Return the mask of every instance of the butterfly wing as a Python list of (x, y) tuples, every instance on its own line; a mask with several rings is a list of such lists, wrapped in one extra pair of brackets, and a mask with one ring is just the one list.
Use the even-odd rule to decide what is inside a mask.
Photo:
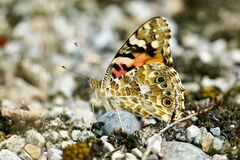
[(147, 64), (133, 69), (122, 76), (113, 80), (107, 88), (106, 90), (108, 94), (111, 93), (111, 96), (108, 97), (108, 100), (113, 107), (117, 108), (121, 107), (131, 112), (144, 117), (152, 117), (163, 120), (167, 121), (171, 121), (179, 118), (184, 108), (184, 89), (182, 85), (179, 77), (177, 73), (174, 69), (163, 64)]
[(151, 19), (146, 22), (131, 35), (129, 39), (125, 42), (116, 55), (113, 59), (108, 68), (104, 78), (102, 81), (101, 89), (105, 88), (112, 80), (125, 74), (129, 71), (137, 67), (139, 67), (145, 64), (164, 64), (168, 66), (172, 66), (172, 58), (169, 49), (170, 32), (170, 28), (165, 18), (161, 17), (156, 17)]

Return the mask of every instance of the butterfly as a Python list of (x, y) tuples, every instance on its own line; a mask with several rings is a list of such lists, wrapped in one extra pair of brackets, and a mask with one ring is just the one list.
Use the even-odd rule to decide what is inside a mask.
[(123, 109), (142, 117), (152, 117), (161, 120), (168, 121), (173, 121), (180, 118), (184, 109), (184, 88), (178, 74), (173, 67), (173, 60), (170, 51), (170, 45), (171, 31), (166, 19), (162, 17), (156, 17), (149, 20), (137, 29), (123, 45), (113, 59), (108, 67), (104, 77), (102, 80), (90, 79), (90, 85), (94, 92), (95, 98), (95, 103), (99, 103), (104, 106), (107, 110), (118, 109)]

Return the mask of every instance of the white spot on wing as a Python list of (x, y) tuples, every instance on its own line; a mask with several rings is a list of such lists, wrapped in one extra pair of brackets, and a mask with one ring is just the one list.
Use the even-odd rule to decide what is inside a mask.
[(142, 48), (146, 49), (146, 41), (137, 39), (135, 36), (135, 35), (131, 37), (130, 36), (129, 43), (132, 45), (138, 45), (140, 47), (144, 47)]
[(145, 94), (150, 91), (150, 88), (147, 86), (140, 86), (140, 88), (141, 92), (140, 90), (141, 94)]
[(156, 40), (151, 42), (151, 46), (156, 49), (157, 48), (159, 47), (159, 42)]

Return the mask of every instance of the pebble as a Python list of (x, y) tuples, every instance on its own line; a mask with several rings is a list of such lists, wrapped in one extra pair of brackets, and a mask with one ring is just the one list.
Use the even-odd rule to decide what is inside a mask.
[(42, 148), (44, 146), (45, 142), (45, 138), (38, 132), (34, 130), (31, 130), (27, 131), (25, 135), (26, 135), (26, 143), (32, 144), (38, 146), (40, 148)]
[(221, 155), (215, 154), (214, 156), (213, 154), (212, 160), (228, 160), (227, 155)]
[(210, 128), (210, 132), (215, 136), (220, 136), (221, 132), (221, 129), (218, 127), (213, 127), (215, 128)]
[[(99, 122), (103, 122), (106, 124), (103, 127), (103, 133), (107, 135), (109, 135), (112, 131), (116, 130), (121, 129), (121, 125), (118, 118), (116, 110), (112, 112), (108, 112), (103, 115), (96, 120)], [(130, 133), (132, 133), (137, 130), (140, 129), (141, 125), (140, 123), (134, 115), (126, 111), (119, 111), (120, 115), (124, 128), (125, 132)]]
[(62, 160), (62, 156), (60, 155), (62, 155), (62, 151), (58, 149), (54, 148), (52, 148), (48, 150), (47, 155), (47, 159), (50, 160)]
[(59, 133), (60, 137), (64, 140), (66, 140), (70, 138), (68, 134), (68, 131), (66, 130), (60, 130)]
[(222, 149), (224, 141), (219, 139), (220, 138), (214, 137), (211, 145), (213, 150), (216, 151), (220, 151)]
[(104, 149), (105, 148), (111, 152), (115, 149), (113, 145), (107, 141), (108, 137), (109, 136), (103, 136), (99, 139), (101, 139), (104, 145)]
[(186, 129), (186, 138), (188, 142), (193, 142), (193, 141), (197, 136), (201, 135), (201, 131), (197, 126), (193, 125), (192, 125)]
[(42, 135), (44, 136), (46, 140), (53, 142), (51, 143), (56, 143), (59, 139), (60, 136), (58, 132), (54, 131), (49, 131), (51, 132), (47, 132)]
[(34, 159), (38, 159), (40, 157), (41, 153), (41, 149), (39, 147), (32, 144), (27, 144), (24, 148), (27, 153)]
[(121, 151), (119, 150), (115, 152), (112, 154), (111, 160), (112, 159), (113, 160), (124, 159), (125, 158), (125, 154)]
[(211, 144), (214, 138), (214, 136), (210, 133), (206, 133), (208, 134), (203, 134), (202, 137), (202, 143), (201, 141), (202, 150), (207, 153), (210, 151)]
[(68, 140), (70, 141), (62, 141), (61, 146), (62, 150), (63, 149), (69, 145), (71, 145), (77, 143), (72, 140)]
[(50, 95), (55, 95), (59, 94), (65, 96), (66, 98), (70, 98), (71, 97), (73, 92), (76, 87), (75, 80), (74, 82), (73, 76), (72, 76), (69, 74), (61, 74), (63, 75), (59, 75), (53, 79), (53, 83), (50, 93), (52, 94)]
[(143, 127), (151, 124), (156, 124), (157, 123), (155, 119), (151, 118), (144, 118), (144, 116), (141, 120), (142, 124)]
[(21, 159), (26, 160), (33, 160), (33, 159), (25, 150), (21, 150), (23, 151), (18, 155)]
[(73, 140), (76, 141), (77, 141), (79, 136), (80, 136), (81, 132), (80, 130), (73, 130), (71, 134)]
[(11, 137), (5, 140), (0, 142), (0, 149), (7, 149), (15, 153), (19, 153), (23, 148), (25, 145), (26, 144), (25, 139), (20, 136), (16, 135), (12, 135)]
[[(38, 64), (34, 64), (34, 63), (27, 59), (23, 59), (19, 65), (19, 70), (21, 77), (22, 77), (30, 82), (30, 83), (43, 89), (47, 89), (48, 85), (49, 86), (51, 79), (51, 74), (42, 66)], [(38, 74), (41, 73), (41, 75)]]
[(125, 154), (126, 156), (126, 160), (138, 160), (136, 156), (131, 153), (127, 153)]
[(137, 148), (135, 148), (131, 150), (132, 153), (136, 156), (138, 157), (136, 158), (141, 158), (143, 155), (143, 153)]
[(199, 135), (194, 138), (194, 144), (198, 146), (200, 146), (202, 141), (202, 134)]
[(20, 160), (22, 159), (17, 156), (17, 155), (10, 151), (6, 149), (2, 149), (0, 152), (0, 160)]
[(162, 145), (162, 160), (194, 160), (198, 159), (205, 160), (210, 160), (211, 158), (210, 156), (205, 153), (199, 148), (191, 144), (182, 142), (177, 142), (171, 141), (173, 142), (163, 142)]
[(162, 137), (158, 134), (154, 134), (153, 136), (148, 139), (147, 144), (148, 142), (147, 150), (146, 152), (150, 153), (150, 152), (155, 154), (159, 156), (161, 156), (161, 151)]

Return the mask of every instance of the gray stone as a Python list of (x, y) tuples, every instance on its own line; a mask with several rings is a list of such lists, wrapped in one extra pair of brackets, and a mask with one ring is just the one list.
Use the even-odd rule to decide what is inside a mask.
[(11, 137), (1, 142), (0, 143), (0, 149), (3, 149), (4, 148), (9, 150), (15, 153), (19, 153), (22, 150), (26, 143), (25, 144), (25, 139), (20, 137), (21, 136), (13, 135)]
[(162, 137), (158, 134), (154, 134), (153, 136), (149, 138), (147, 144), (148, 142), (147, 151), (147, 152), (157, 154), (155, 155), (161, 156), (161, 151)]
[(125, 158), (125, 154), (121, 151), (119, 150), (115, 152), (112, 154), (112, 155), (111, 159), (115, 160), (120, 159), (124, 159)]
[(0, 160), (20, 160), (22, 159), (17, 156), (17, 155), (10, 151), (5, 149), (4, 149), (0, 151)]
[(74, 89), (75, 89), (75, 83), (73, 77), (73, 76), (66, 74), (67, 75), (62, 75), (55, 78), (54, 79), (51, 91), (51, 94), (54, 95), (61, 94), (65, 96), (66, 97), (71, 97)]
[(75, 141), (77, 141), (81, 133), (81, 130), (73, 130), (71, 134), (72, 139)]
[(192, 142), (194, 139), (195, 138), (200, 135), (201, 135), (201, 130), (196, 126), (192, 125), (186, 129), (186, 138), (188, 142)]
[(134, 155), (131, 153), (126, 153), (126, 160), (138, 160), (135, 155)]
[(140, 158), (144, 155), (143, 154), (138, 148), (135, 148), (131, 150), (132, 153), (139, 158)]
[[(99, 122), (104, 122), (103, 131), (104, 134), (108, 135), (115, 130), (118, 130), (122, 128), (116, 111), (112, 111), (114, 112), (108, 112), (103, 115), (96, 120)], [(120, 115), (123, 125), (125, 131), (129, 133), (132, 133), (137, 130), (140, 129), (141, 124), (140, 123), (134, 115), (126, 111), (119, 111)]]
[(214, 137), (211, 146), (212, 144), (212, 149), (215, 151), (220, 151), (222, 149), (224, 141), (219, 139), (220, 138)]
[(60, 155), (62, 155), (62, 151), (58, 149), (52, 148), (48, 150), (47, 157), (48, 160), (62, 160), (62, 156)]
[(201, 134), (197, 136), (196, 136), (194, 140), (194, 144), (200, 146), (202, 141), (202, 134)]
[(33, 160), (33, 159), (25, 150), (21, 150), (23, 151), (18, 155), (21, 159), (26, 160)]
[(220, 136), (221, 132), (221, 129), (218, 127), (213, 127), (215, 128), (210, 128), (210, 132), (215, 136)]
[(59, 133), (60, 137), (65, 140), (68, 140), (70, 138), (68, 134), (68, 131), (66, 130), (60, 130)]
[(26, 143), (32, 144), (37, 146), (41, 148), (44, 146), (45, 142), (45, 138), (38, 132), (34, 130), (30, 130), (26, 132)]
[(75, 142), (71, 140), (67, 141), (62, 141), (61, 145), (62, 149), (68, 146), (76, 143), (77, 142)]
[(214, 138), (214, 136), (210, 133), (205, 133), (207, 134), (203, 134), (202, 137), (202, 143), (201, 141), (202, 150), (207, 153), (209, 152), (211, 148), (211, 144)]
[(212, 158), (212, 160), (228, 160), (227, 155), (221, 155), (215, 154)]
[(41, 149), (39, 147), (32, 144), (27, 144), (24, 148), (25, 151), (34, 159), (38, 159), (40, 157), (41, 153)]
[(211, 160), (211, 157), (205, 153), (199, 148), (193, 145), (188, 143), (178, 142), (163, 142), (162, 145), (162, 150), (161, 148), (162, 156), (162, 160), (196, 160), (194, 159), (203, 160)]

